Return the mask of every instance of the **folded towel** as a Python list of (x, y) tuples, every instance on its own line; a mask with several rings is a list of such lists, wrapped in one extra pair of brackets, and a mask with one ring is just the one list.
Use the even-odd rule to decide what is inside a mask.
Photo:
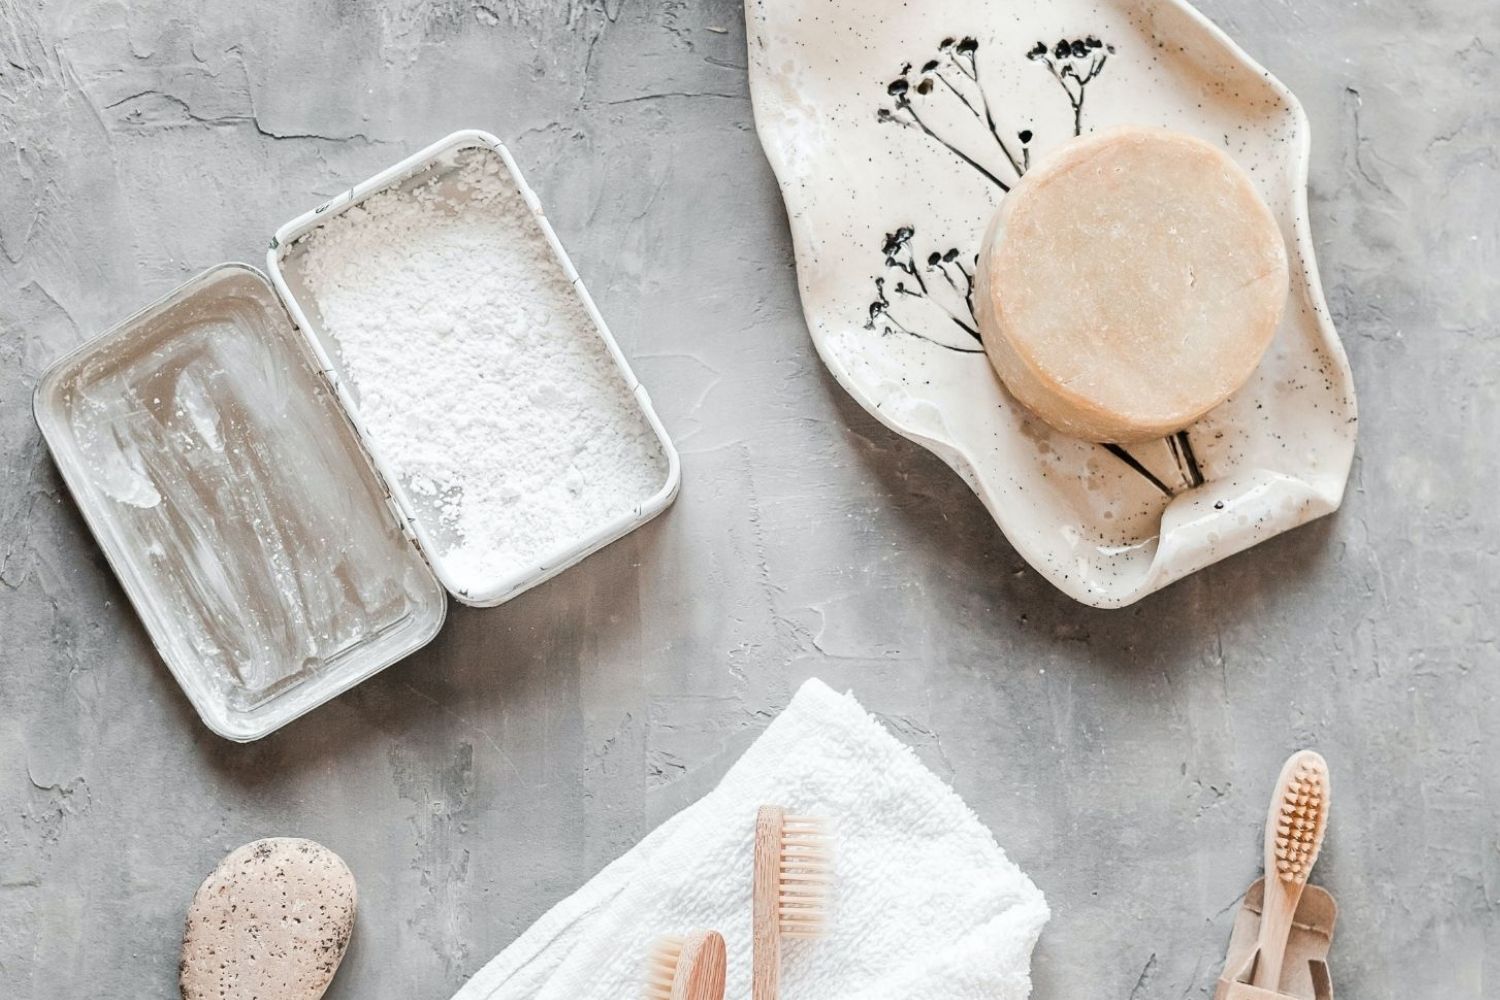
[(1024, 1000), (1030, 993), (1029, 955), (1049, 913), (1042, 893), (1004, 853), (962, 800), (850, 697), (811, 679), (711, 793), (663, 824), (632, 850), (550, 911), (455, 994), (454, 1000), (626, 1000), (642, 995), (645, 960), (657, 937), (698, 927), (721, 930), (728, 944), (728, 998), (749, 996), (752, 846), (756, 809), (763, 803), (781, 804), (793, 813), (828, 817), (833, 828), (835, 887), (829, 901), (830, 931), (823, 939), (784, 941), (781, 1000)]

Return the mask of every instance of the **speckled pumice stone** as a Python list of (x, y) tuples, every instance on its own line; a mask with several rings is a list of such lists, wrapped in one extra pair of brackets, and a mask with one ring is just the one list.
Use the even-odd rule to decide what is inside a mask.
[(356, 909), (356, 888), (352, 873), (340, 857), (314, 841), (295, 838), (269, 838), (246, 844), (227, 855), (200, 886), (188, 910), (180, 966), (180, 987), (183, 1000), (316, 1000), (324, 994), (342, 960), (351, 937)]

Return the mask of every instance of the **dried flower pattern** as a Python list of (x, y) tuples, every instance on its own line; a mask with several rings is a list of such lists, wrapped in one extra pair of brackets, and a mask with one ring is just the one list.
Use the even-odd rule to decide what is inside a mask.
[(972, 257), (966, 267), (957, 247), (931, 252), (921, 259), (911, 246), (915, 233), (914, 227), (906, 226), (886, 235), (882, 248), (886, 268), (898, 272), (892, 284), (885, 275), (875, 278), (876, 297), (870, 304), (866, 329), (879, 329), (885, 335), (900, 334), (923, 340), (957, 353), (980, 354), (983, 348), (964, 344), (957, 345), (919, 331), (915, 320), (904, 322), (899, 314), (903, 305), (912, 306), (919, 300), (945, 314), (964, 336), (977, 344), (980, 338), (974, 314), (974, 268), (977, 261)]
[(1044, 64), (1065, 92), (1073, 109), (1075, 137), (1082, 134), (1082, 118), (1088, 85), (1100, 76), (1114, 48), (1093, 36), (1081, 38), (1061, 39), (1050, 47), (1044, 42), (1038, 42), (1028, 53), (1028, 59)]
[[(977, 39), (947, 37), (940, 42), (936, 56), (917, 66), (912, 63), (903, 64), (898, 75), (887, 86), (887, 93), (892, 99), (892, 106), (879, 108), (876, 115), (879, 121), (919, 130), (949, 150), (1005, 192), (1025, 171), (1030, 155), (1024, 148), (1030, 136), (1017, 136), (1022, 152), (1018, 158), (1010, 143), (1002, 135), (981, 80)], [(987, 167), (961, 148), (956, 137), (945, 137), (922, 113), (921, 106), (938, 99), (956, 100), (966, 114), (984, 127), (986, 135), (998, 148), (1005, 162), (998, 172)]]

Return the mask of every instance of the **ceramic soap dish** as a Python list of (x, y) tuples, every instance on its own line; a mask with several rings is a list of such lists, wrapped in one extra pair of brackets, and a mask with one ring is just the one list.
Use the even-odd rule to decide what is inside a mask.
[(1295, 914), (1285, 953), (1281, 993), (1252, 986), (1265, 885), (1263, 877), (1251, 884), (1235, 918), (1223, 971), (1216, 985), (1213, 1000), (1333, 1000), (1333, 986), (1327, 958), (1331, 944), (1338, 907), (1331, 894), (1319, 886), (1310, 885), (1305, 888)]
[[(1352, 461), (1356, 418), (1351, 372), (1324, 302), (1306, 212), (1309, 124), (1296, 97), (1183, 0), (781, 0), (746, 0), (750, 76), (757, 131), (782, 190), (794, 241), (803, 309), (816, 350), (839, 384), (880, 422), (938, 455), (969, 483), (1023, 559), (1078, 602), (1100, 607), (1122, 607), (1212, 563), (1339, 508)], [(1126, 124), (1164, 127), (1214, 143), (1248, 172), (1284, 234), (1291, 274), (1290, 299), (1273, 343), (1247, 385), (1183, 432), (1141, 445), (1105, 446), (1070, 438), (1030, 416), (1003, 390), (980, 346), (974, 308), (975, 264), (986, 224), (1005, 193), (1047, 152), (1077, 135)]]

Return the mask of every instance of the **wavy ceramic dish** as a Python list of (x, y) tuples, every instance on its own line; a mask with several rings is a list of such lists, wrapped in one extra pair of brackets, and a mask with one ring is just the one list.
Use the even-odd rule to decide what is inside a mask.
[[(1338, 508), (1352, 461), (1357, 417), (1351, 375), (1321, 292), (1306, 215), (1309, 126), (1296, 98), (1199, 13), (1175, 0), (746, 0), (751, 85), (758, 131), (785, 198), (795, 244), (804, 311), (818, 352), (841, 385), (884, 424), (937, 453), (971, 485), (1022, 557), (1063, 591), (1089, 606), (1121, 607), (1213, 562)], [(1030, 416), (1005, 393), (980, 349), (972, 309), (974, 266), (983, 230), (1000, 198), (1037, 157), (1076, 134), (1125, 123), (1160, 125), (1217, 142), (1251, 173), (1282, 227), (1292, 266), (1291, 300), (1273, 344), (1248, 385), (1184, 433), (1127, 449), (1070, 439)]]

